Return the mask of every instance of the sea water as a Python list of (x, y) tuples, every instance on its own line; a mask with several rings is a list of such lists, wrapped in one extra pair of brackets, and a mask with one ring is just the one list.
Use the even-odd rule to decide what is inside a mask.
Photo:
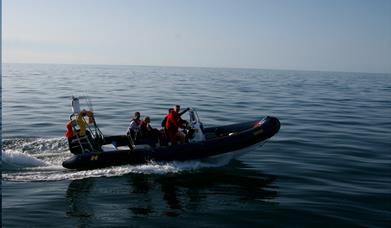
[[(245, 226), (318, 227), (342, 226), (387, 227), (391, 221), (391, 74), (381, 74), (245, 69), (83, 65), (4, 64), (2, 83), (3, 146), (2, 161), (2, 222), (4, 227), (170, 227), (174, 226), (229, 227)], [(163, 163), (152, 162), (134, 166), (129, 165), (84, 171), (66, 170), (60, 164), (71, 155), (64, 135), (65, 125), (71, 113), (71, 95), (88, 97), (91, 103), (87, 108), (93, 108), (98, 125), (105, 135), (125, 134), (131, 116), (136, 110), (151, 117), (153, 127), (158, 128), (168, 109), (175, 104), (196, 108), (201, 119), (206, 127), (259, 119), (268, 115), (277, 117), (281, 122), (281, 131), (261, 147), (252, 148), (239, 158)]]

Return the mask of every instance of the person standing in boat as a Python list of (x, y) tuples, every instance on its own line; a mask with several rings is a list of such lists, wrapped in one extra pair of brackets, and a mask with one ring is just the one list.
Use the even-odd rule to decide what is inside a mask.
[(79, 126), (80, 130), (79, 132), (79, 136), (82, 137), (86, 135), (86, 131), (87, 125), (85, 118), (87, 116), (88, 118), (89, 123), (91, 118), (91, 122), (92, 120), (93, 116), (93, 112), (85, 110), (82, 110), (78, 115), (76, 121)]
[[(92, 141), (91, 134), (87, 129), (87, 124), (86, 120), (89, 123), (93, 122), (93, 113), (92, 111), (82, 110), (77, 115), (76, 119), (71, 120), (66, 123), (66, 130), (67, 128), (65, 135), (68, 141), (69, 147), (70, 148), (71, 148), (72, 140), (76, 139), (80, 139), (80, 143), (88, 141), (86, 142), (90, 143)], [(79, 126), (79, 130), (74, 129), (74, 126)], [(88, 116), (88, 120), (84, 119)]]
[(133, 117), (131, 121), (130, 122), (128, 129), (127, 134), (132, 136), (134, 139), (140, 129), (141, 120), (140, 117), (140, 112), (135, 112)]
[(183, 143), (185, 142), (185, 134), (177, 129), (181, 128), (185, 128), (186, 122), (181, 117), (181, 115), (187, 111), (189, 109), (186, 109), (182, 112), (180, 112), (180, 107), (179, 105), (175, 105), (173, 109), (167, 116), (166, 125), (166, 129), (167, 135), (172, 145), (175, 145), (177, 142), (177, 138), (179, 138), (180, 142)]
[(165, 131), (166, 127), (166, 124), (168, 116), (170, 113), (170, 112), (174, 110), (173, 108), (169, 108), (168, 111), (168, 113), (163, 120), (161, 124), (161, 126)]
[(164, 118), (161, 123), (160, 138), (160, 144), (163, 145), (167, 146), (168, 144), (168, 139), (169, 141), (167, 129), (166, 127), (166, 124), (168, 116), (172, 110), (174, 110), (173, 108), (169, 108), (168, 111), (168, 113)]

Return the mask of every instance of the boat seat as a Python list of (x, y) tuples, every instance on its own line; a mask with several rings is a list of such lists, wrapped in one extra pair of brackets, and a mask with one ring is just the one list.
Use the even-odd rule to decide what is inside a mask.
[(135, 149), (139, 149), (150, 150), (151, 148), (151, 146), (147, 144), (137, 144), (136, 146), (135, 144)]
[(120, 150), (130, 150), (130, 147), (128, 146), (118, 146), (117, 149)]
[(101, 148), (103, 152), (117, 151), (116, 150), (118, 149), (112, 144), (104, 144), (106, 145), (102, 145)]

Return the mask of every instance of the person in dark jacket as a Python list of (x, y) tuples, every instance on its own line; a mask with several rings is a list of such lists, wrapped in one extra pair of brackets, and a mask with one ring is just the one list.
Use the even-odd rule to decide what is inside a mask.
[(151, 127), (150, 123), (151, 123), (150, 117), (146, 115), (140, 125), (140, 134), (141, 140), (146, 142), (147, 143), (153, 143), (153, 144), (157, 143), (160, 137), (160, 131)]

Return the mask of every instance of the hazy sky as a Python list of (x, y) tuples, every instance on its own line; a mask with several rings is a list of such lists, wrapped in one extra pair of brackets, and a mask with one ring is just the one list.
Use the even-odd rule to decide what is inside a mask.
[(367, 72), (391, 72), (391, 0), (385, 0), (237, 0), (233, 1), (225, 0), (99, 0), (3, 0), (2, 17), (3, 62), (48, 63), (105, 64), (222, 67), (318, 70)]

